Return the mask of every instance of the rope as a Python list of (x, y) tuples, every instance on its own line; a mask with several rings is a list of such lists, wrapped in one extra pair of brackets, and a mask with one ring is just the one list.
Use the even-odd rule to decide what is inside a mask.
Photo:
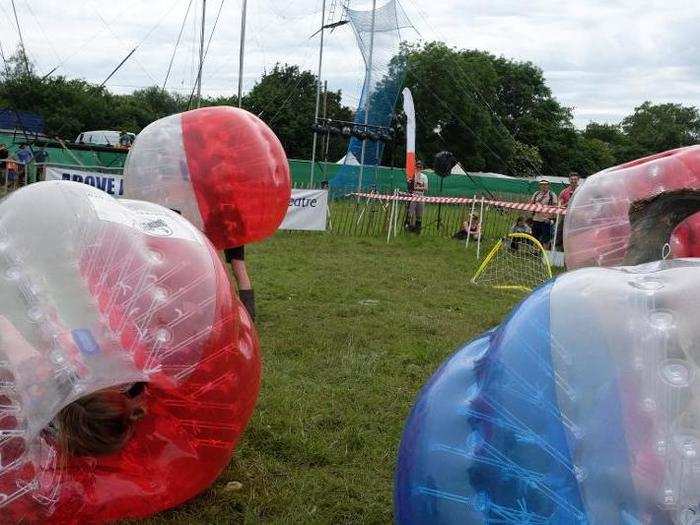
[[(451, 197), (427, 196), (418, 196), (399, 192), (395, 195), (391, 194), (367, 193), (352, 193), (348, 195), (370, 200), (412, 202), (416, 202), (430, 204), (447, 204), (464, 205), (483, 202), (481, 198)], [(484, 205), (515, 210), (537, 213), (544, 213), (562, 216), (566, 214), (566, 209), (560, 207), (531, 203), (513, 202), (493, 200), (483, 200)]]
[(162, 90), (164, 91), (166, 87), (171, 71), (175, 56), (184, 30), (193, 0), (189, 0), (187, 7), (177, 38), (170, 60), (164, 81), (163, 80)]

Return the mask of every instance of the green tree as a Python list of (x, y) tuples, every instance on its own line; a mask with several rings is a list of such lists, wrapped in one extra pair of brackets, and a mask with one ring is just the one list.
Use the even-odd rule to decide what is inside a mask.
[(5, 107), (37, 113), (44, 117), (46, 134), (72, 140), (82, 131), (100, 129), (122, 129), (137, 132), (154, 120), (182, 110), (185, 104), (181, 98), (154, 87), (139, 90), (127, 95), (113, 95), (105, 88), (77, 79), (69, 79), (63, 76), (39, 77), (31, 60), (26, 67), (23, 50), (19, 48), (7, 61), (6, 66), (0, 73), (0, 101)]
[(581, 136), (586, 139), (599, 141), (605, 144), (609, 152), (613, 158), (611, 166), (625, 162), (634, 158), (637, 149), (619, 124), (590, 122), (586, 127)]
[(582, 133), (578, 138), (578, 145), (572, 153), (570, 163), (571, 170), (576, 172), (583, 176), (587, 176), (617, 164), (616, 155), (609, 144), (597, 138), (589, 138)]
[[(571, 110), (563, 106), (552, 96), (541, 70), (529, 62), (520, 62), (494, 56), (483, 51), (454, 49), (440, 42), (433, 42), (418, 46), (403, 47), (408, 70), (406, 82), (413, 92), (417, 114), (417, 141), (420, 155), (429, 159), (439, 150), (450, 149), (468, 169), (501, 172), (516, 176), (532, 175), (534, 171), (554, 175), (566, 174), (571, 168), (570, 156), (578, 143), (578, 134), (573, 125)], [(440, 134), (433, 132), (437, 128), (441, 130)]]
[(60, 76), (41, 80), (34, 76), (23, 75), (9, 78), (0, 83), (0, 97), (10, 108), (38, 113), (44, 117), (46, 133), (72, 139), (79, 133), (87, 129), (103, 129), (112, 119), (110, 96), (103, 90), (80, 80), (70, 80)]
[(513, 151), (506, 165), (506, 171), (513, 173), (519, 173), (523, 176), (537, 176), (542, 172), (543, 162), (537, 147), (521, 143), (517, 141), (514, 145)]
[(496, 73), (485, 54), (478, 52), (460, 52), (437, 41), (420, 46), (405, 46), (402, 51), (406, 56), (407, 71), (406, 84), (411, 90), (416, 108), (416, 128), (418, 155), (429, 162), (437, 152), (446, 149), (452, 151), (463, 164), (473, 171), (503, 169), (509, 153), (509, 142), (495, 127), (488, 109), (477, 97), (476, 90), (489, 96), (493, 93), (490, 88), (495, 84)]
[(631, 158), (635, 158), (675, 148), (696, 144), (700, 135), (700, 116), (697, 108), (674, 103), (654, 104), (647, 101), (635, 108), (634, 113), (623, 120), (621, 126), (632, 146), (628, 154)]
[(4, 80), (10, 78), (16, 78), (36, 75), (36, 67), (33, 61), (28, 58), (24, 49), (21, 45), (18, 45), (15, 51), (8, 59), (4, 61), (4, 67), (0, 76)]
[(113, 96), (114, 122), (113, 127), (119, 130), (139, 131), (155, 120), (185, 110), (187, 102), (184, 98), (167, 92), (156, 86), (135, 91), (127, 95)]
[[(264, 74), (248, 94), (243, 97), (243, 107), (262, 118), (276, 133), (290, 158), (311, 158), (312, 136), (311, 129), (314, 119), (316, 92), (316, 76), (308, 71), (301, 71), (298, 66), (277, 64), (269, 73)], [(326, 112), (327, 117), (339, 120), (352, 120), (352, 111), (341, 103), (341, 91), (332, 92), (327, 93)], [(329, 159), (335, 160), (343, 156), (347, 148), (347, 140), (335, 135), (329, 142)], [(318, 149), (317, 158), (322, 158)]]

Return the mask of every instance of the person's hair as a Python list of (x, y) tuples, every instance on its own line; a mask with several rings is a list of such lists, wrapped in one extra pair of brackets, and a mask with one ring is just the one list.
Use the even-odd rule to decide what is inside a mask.
[(569, 178), (574, 177), (579, 177), (579, 176), (578, 172), (573, 171), (575, 172), (570, 172), (569, 174)]
[(133, 434), (135, 422), (143, 418), (146, 412), (142, 401), (133, 398), (118, 389), (106, 389), (85, 396), (64, 407), (57, 415), (55, 421), (57, 428), (59, 444), (66, 453), (79, 456), (110, 454), (119, 451)]

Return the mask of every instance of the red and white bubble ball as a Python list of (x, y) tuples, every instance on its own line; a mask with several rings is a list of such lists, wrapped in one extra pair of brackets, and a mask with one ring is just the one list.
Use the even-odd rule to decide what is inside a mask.
[(177, 211), (204, 232), (217, 249), (229, 248), (260, 240), (274, 233), (286, 214), (291, 190), (289, 167), (284, 149), (275, 134), (262, 120), (245, 110), (224, 106), (202, 108), (169, 116), (152, 123), (139, 134), (127, 158), (125, 169), (125, 195), (129, 198), (153, 202)]
[[(204, 234), (178, 214), (152, 203), (115, 199), (99, 190), (77, 182), (51, 181), (31, 184), (0, 201), (0, 523), (75, 525), (113, 522), (123, 519), (145, 517), (187, 501), (211, 485), (227, 464), (253, 411), (259, 391), (261, 367), (257, 333), (241, 302), (233, 295), (222, 261)], [(123, 447), (115, 452), (91, 455), (73, 455), (61, 445), (57, 414), (72, 402), (105, 389), (123, 390), (134, 383), (147, 383), (141, 398), (146, 412)]]
[(567, 268), (572, 269), (588, 266), (605, 266), (634, 265), (670, 257), (697, 257), (700, 253), (700, 146), (691, 146), (657, 154), (610, 168), (590, 176), (576, 191), (568, 207), (564, 227), (564, 244)]

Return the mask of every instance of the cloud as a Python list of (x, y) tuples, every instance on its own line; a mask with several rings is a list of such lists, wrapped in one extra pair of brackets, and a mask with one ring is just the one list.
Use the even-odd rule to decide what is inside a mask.
[(461, 4), (464, 17), (454, 17), (455, 4), (451, 2), (431, 11), (433, 29), (431, 38), (438, 37), (462, 47), (485, 49), (499, 55), (533, 62), (542, 68), (555, 96), (563, 103), (574, 108), (577, 125), (584, 125), (590, 120), (618, 121), (644, 101), (664, 102), (669, 101), (700, 106), (700, 91), (695, 87), (700, 79), (698, 64), (697, 26), (700, 21), (700, 6), (695, 2), (668, 1), (664, 2), (593, 1), (563, 2), (541, 0), (530, 2), (498, 2), (495, 7), (486, 2), (474, 1)]
[[(700, 21), (700, 4), (678, 0), (665, 1), (589, 0), (576, 2), (552, 0), (443, 0), (439, 1), (403, 0), (402, 4), (424, 40), (440, 39), (456, 47), (481, 49), (515, 59), (531, 61), (541, 67), (555, 96), (565, 105), (573, 107), (577, 125), (583, 126), (590, 120), (617, 122), (645, 100), (700, 105), (700, 55), (695, 34)], [(57, 73), (101, 82), (129, 51), (139, 45), (133, 57), (110, 81), (107, 86), (118, 93), (163, 82), (189, 0), (163, 0), (108, 2), (93, 0), (18, 0), (16, 4), (28, 53), (43, 74), (60, 64)], [(318, 58), (318, 38), (308, 39), (320, 26), (320, 0), (262, 0), (249, 3), (244, 82), (245, 89), (250, 89), (263, 72), (272, 68), (276, 62), (295, 64), (315, 72)], [(203, 75), (203, 93), (215, 95), (236, 93), (240, 23), (240, 2), (224, 2)], [(324, 71), (330, 90), (342, 89), (347, 103), (356, 105), (362, 85), (363, 64), (349, 26), (327, 35)], [(167, 87), (187, 94), (192, 89), (197, 67), (200, 0), (193, 0), (173, 63)], [(0, 29), (6, 54), (18, 45), (17, 30), (6, 2), (0, 5)], [(207, 27), (209, 31), (219, 6), (218, 0), (208, 1)], [(368, 6), (370, 2), (352, 1), (353, 8)]]

